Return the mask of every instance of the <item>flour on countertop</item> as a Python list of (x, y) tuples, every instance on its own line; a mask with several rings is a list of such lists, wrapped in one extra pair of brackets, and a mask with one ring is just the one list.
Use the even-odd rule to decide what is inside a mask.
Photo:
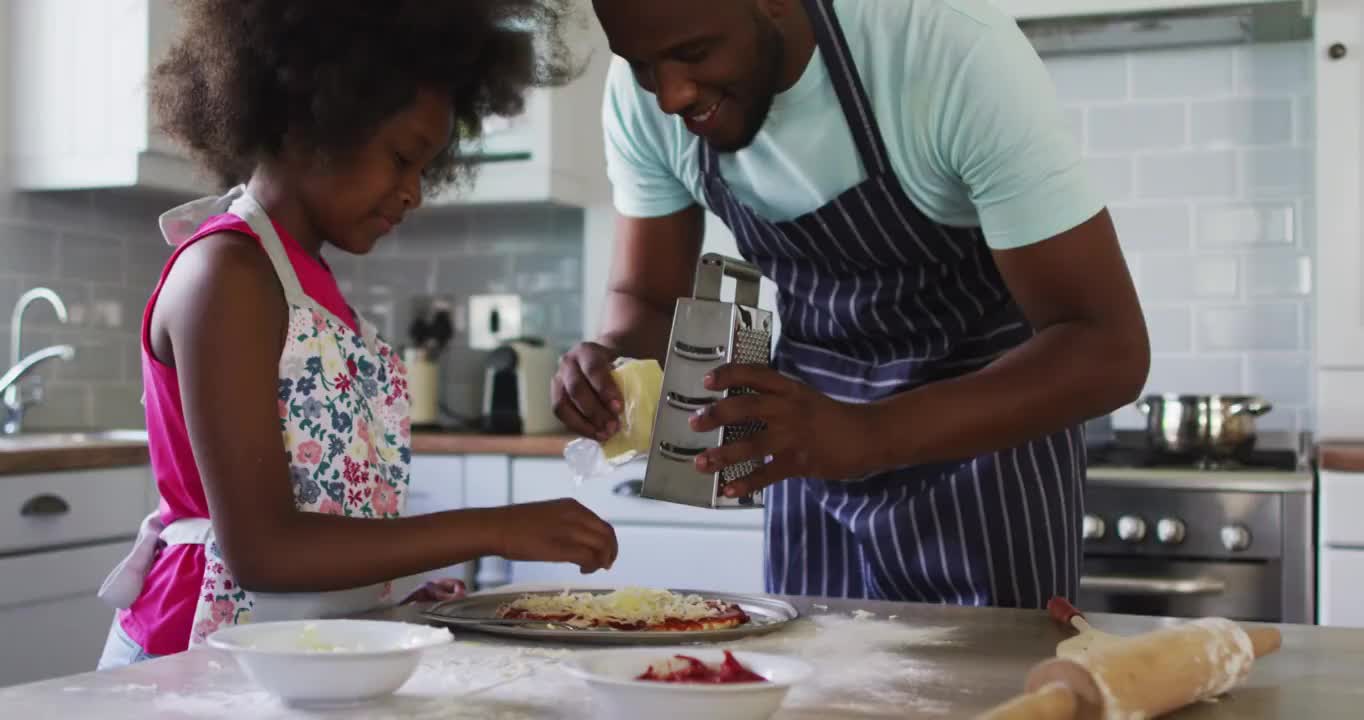
[[(396, 695), (371, 703), (327, 710), (323, 713), (291, 708), (244, 679), (235, 664), (201, 678), (184, 691), (156, 694), (152, 714), (159, 718), (298, 720), (322, 717), (332, 720), (529, 720), (544, 718), (571, 720), (599, 718), (585, 685), (558, 666), (575, 651), (553, 647), (513, 647), (484, 641), (459, 639), (453, 644), (428, 651), (411, 680)], [(953, 683), (927, 654), (955, 643), (956, 627), (922, 627), (876, 619), (870, 614), (806, 616), (780, 632), (723, 644), (725, 648), (796, 656), (816, 666), (812, 680), (793, 688), (783, 707), (794, 717), (821, 717), (842, 712), (867, 717), (944, 716), (951, 706), (941, 689)], [(924, 692), (930, 685), (938, 690), (936, 695)]]

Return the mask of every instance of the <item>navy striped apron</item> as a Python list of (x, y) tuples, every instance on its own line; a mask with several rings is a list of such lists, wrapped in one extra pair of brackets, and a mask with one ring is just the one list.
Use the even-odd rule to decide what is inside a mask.
[[(867, 95), (830, 0), (804, 0), (867, 177), (819, 209), (789, 221), (770, 222), (737, 200), (719, 173), (716, 151), (702, 141), (700, 164), (706, 203), (732, 230), (741, 253), (777, 285), (782, 334), (774, 353), (775, 369), (844, 402), (865, 403), (980, 369), (1034, 334), (1005, 285), (979, 229), (944, 226), (931, 220), (909, 199), (892, 168)], [(794, 477), (769, 488), (766, 503), (766, 589), (772, 593), (1038, 608), (1053, 594), (1074, 598), (1078, 587), (1085, 456), (1081, 426), (1074, 426), (1020, 446), (954, 462), (897, 469), (845, 483)]]

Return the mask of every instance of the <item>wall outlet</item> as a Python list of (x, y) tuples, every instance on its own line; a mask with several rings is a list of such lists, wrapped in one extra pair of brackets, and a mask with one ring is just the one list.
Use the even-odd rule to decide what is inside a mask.
[(522, 319), (523, 315), (522, 301), (519, 295), (476, 295), (470, 297), (468, 331), (470, 348), (478, 350), (492, 350), (506, 342), (522, 337), (523, 333)]

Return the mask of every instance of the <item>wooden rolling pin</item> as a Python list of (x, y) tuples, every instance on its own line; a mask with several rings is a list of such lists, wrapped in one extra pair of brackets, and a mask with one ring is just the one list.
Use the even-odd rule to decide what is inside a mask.
[(1033, 667), (1025, 682), (1025, 694), (983, 715), (980, 720), (1135, 720), (1158, 717), (1204, 699), (1224, 694), (1247, 676), (1255, 659), (1278, 650), (1282, 640), (1276, 628), (1245, 628), (1226, 619), (1207, 618), (1096, 646), (1077, 659), (1052, 658)]

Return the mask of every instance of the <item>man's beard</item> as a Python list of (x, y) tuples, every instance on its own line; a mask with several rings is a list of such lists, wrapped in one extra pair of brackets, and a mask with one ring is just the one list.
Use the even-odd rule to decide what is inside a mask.
[(754, 140), (764, 125), (773, 105), (781, 79), (785, 56), (784, 38), (772, 22), (765, 17), (759, 16), (759, 61), (762, 65), (755, 74), (757, 79), (751, 95), (752, 100), (744, 114), (742, 131), (736, 141), (722, 145), (711, 144), (718, 153), (733, 153), (748, 147)]

